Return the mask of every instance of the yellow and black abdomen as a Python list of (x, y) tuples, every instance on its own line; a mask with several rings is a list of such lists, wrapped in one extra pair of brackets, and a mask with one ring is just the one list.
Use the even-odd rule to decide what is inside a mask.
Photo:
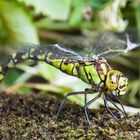
[(16, 64), (17, 64), (26, 60), (30, 59), (36, 61), (42, 61), (47, 63), (55, 67), (65, 73), (79, 78), (85, 82), (92, 85), (97, 85), (104, 81), (107, 73), (108, 71), (108, 64), (101, 60), (98, 60), (91, 62), (87, 60), (79, 60), (72, 57), (74, 56), (75, 57), (75, 54), (71, 53), (69, 55), (69, 51), (64, 54), (62, 49), (57, 48), (57, 46), (53, 46), (51, 47), (46, 49), (42, 48), (35, 48), (23, 49), (19, 50), (8, 57), (6, 61), (3, 61), (1, 66), (0, 67), (0, 80), (4, 80), (3, 79), (10, 69), (14, 68)]
[(5, 60), (3, 60), (0, 66), (0, 81), (4, 79), (5, 75), (9, 72), (10, 69), (14, 68), (16, 64), (24, 61), (28, 59), (29, 59), (29, 54), (28, 50), (19, 50), (21, 51), (17, 51), (17, 52), (12, 54), (8, 56), (7, 57)]
[(58, 69), (59, 69), (63, 72), (70, 75), (75, 76), (76, 76), (77, 78), (78, 74), (76, 67), (78, 63), (67, 62), (67, 60), (65, 59), (52, 59), (54, 60), (51, 59), (49, 60), (47, 60), (47, 62)]
[(77, 76), (77, 71), (74, 63), (68, 63), (67, 64), (66, 59), (62, 59), (62, 58), (57, 56), (57, 52), (55, 53), (52, 52), (54, 51), (46, 50), (48, 49), (41, 47), (43, 48), (30, 48), (18, 50), (16, 53), (12, 53), (12, 54), (8, 56), (6, 60), (4, 60), (0, 66), (0, 81), (4, 79), (5, 75), (9, 72), (8, 71), (15, 67), (15, 65), (21, 62), (28, 60), (38, 61), (42, 61), (47, 63), (53, 66), (70, 75)]

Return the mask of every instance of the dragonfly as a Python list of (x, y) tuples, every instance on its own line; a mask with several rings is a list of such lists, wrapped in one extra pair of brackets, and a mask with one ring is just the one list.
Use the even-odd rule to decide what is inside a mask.
[[(80, 79), (91, 86), (91, 88), (84, 91), (75, 92), (71, 92), (66, 95), (62, 101), (59, 108), (57, 113), (57, 117), (59, 116), (62, 109), (64, 103), (67, 97), (74, 95), (81, 94), (85, 95), (85, 101), (84, 110), (88, 127), (91, 124), (89, 119), (88, 108), (90, 105), (102, 96), (103, 96), (104, 104), (110, 114), (115, 120), (119, 122), (118, 117), (113, 113), (109, 107), (108, 102), (111, 102), (115, 107), (123, 112), (127, 118), (127, 114), (121, 102), (118, 97), (126, 94), (128, 83), (128, 79), (123, 73), (118, 70), (114, 69), (108, 64), (107, 59), (112, 56), (122, 54), (127, 52), (139, 46), (139, 45), (131, 42), (127, 36), (126, 41), (122, 40), (115, 36), (102, 35), (94, 42), (92, 42), (92, 45), (87, 47), (80, 46), (83, 50), (77, 51), (75, 47), (74, 49), (70, 48), (66, 48), (65, 45), (54, 44), (50, 45), (40, 45), (28, 44), (20, 45), (17, 47), (12, 47), (6, 48), (1, 51), (4, 55), (4, 50), (7, 51), (12, 52), (8, 57), (4, 60), (3, 61), (0, 67), (0, 82), (4, 79), (7, 73), (16, 66), (16, 64), (20, 63), (27, 60), (39, 61), (47, 63), (67, 74), (76, 77)], [(121, 106), (121, 110), (109, 97), (109, 95), (113, 95), (113, 96)], [(98, 94), (87, 102), (87, 94), (94, 94)], [(14, 53), (11, 49), (16, 50)]]

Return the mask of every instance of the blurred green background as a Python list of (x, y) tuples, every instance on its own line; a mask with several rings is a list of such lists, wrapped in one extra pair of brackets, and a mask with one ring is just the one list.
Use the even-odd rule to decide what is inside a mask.
[[(4, 50), (4, 45), (9, 44), (25, 42), (37, 44), (44, 43), (48, 43), (71, 42), (71, 38), (75, 38), (81, 36), (90, 37), (94, 34), (106, 32), (114, 32), (121, 33), (128, 32), (132, 37), (135, 42), (140, 42), (140, 0), (0, 0), (0, 45)], [(31, 65), (27, 65), (23, 63), (18, 65), (17, 65), (15, 69), (9, 72), (2, 84), (1, 83), (0, 89), (8, 92), (20, 94), (25, 94), (42, 92), (55, 95), (59, 97), (63, 97), (67, 92), (74, 91), (83, 90), (89, 86), (84, 83), (78, 79), (67, 75), (46, 64), (42, 63), (36, 63)], [(127, 94), (121, 98), (122, 101), (126, 106), (127, 111), (134, 112), (139, 111), (140, 105), (140, 49), (138, 48), (123, 56), (118, 56), (109, 60), (111, 65), (115, 68), (122, 71), (128, 76), (129, 80), (129, 85)], [(83, 104), (83, 96), (72, 96), (69, 100), (76, 103)], [(92, 105), (92, 107), (99, 107), (103, 102), (101, 99)], [(89, 100), (92, 96), (88, 96)]]

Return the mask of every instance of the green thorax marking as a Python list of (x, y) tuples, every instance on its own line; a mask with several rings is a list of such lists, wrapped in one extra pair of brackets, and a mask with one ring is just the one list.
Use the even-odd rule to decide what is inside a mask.
[(103, 87), (106, 77), (106, 76), (110, 68), (107, 63), (107, 62), (100, 60), (95, 60), (97, 61), (89, 62), (88, 61), (83, 64), (84, 65), (79, 65), (78, 67), (79, 71), (78, 69), (79, 73), (79, 78), (86, 82), (87, 83), (93, 85), (98, 85), (102, 84)]
[(75, 76), (79, 78), (85, 82), (92, 85), (97, 85), (101, 83), (102, 83), (102, 87), (104, 85), (104, 81), (107, 73), (108, 72), (108, 68), (107, 64), (103, 61), (99, 61), (101, 60), (95, 62), (85, 61), (85, 62), (83, 61), (82, 63), (77, 61), (78, 62), (70, 62), (66, 59), (53, 59), (51, 60), (50, 58), (49, 62), (51, 62), (50, 64), (59, 69), (65, 73), (69, 74), (70, 75)]

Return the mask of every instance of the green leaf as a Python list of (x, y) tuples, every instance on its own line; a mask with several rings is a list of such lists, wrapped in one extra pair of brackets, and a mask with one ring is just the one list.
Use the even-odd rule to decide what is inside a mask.
[(118, 56), (116, 60), (116, 57), (112, 57), (111, 60), (118, 63), (119, 64), (120, 64), (129, 68), (134, 68), (132, 69), (137, 70), (137, 67), (134, 62), (131, 61), (121, 56), (119, 56), (119, 58)]
[(59, 76), (62, 72), (61, 71), (57, 69), (50, 65), (43, 63), (39, 63), (38, 66), (39, 73), (43, 78), (47, 80), (56, 79), (58, 75)]
[(104, 5), (105, 1), (106, 0), (100, 0), (102, 1), (98, 0), (88, 0), (88, 2), (87, 3), (94, 9), (98, 10), (99, 9)]
[(43, 18), (43, 19), (36, 21), (36, 24), (37, 28), (45, 28), (51, 30), (58, 30), (56, 31), (63, 30), (65, 31), (68, 30), (66, 31), (70, 30), (71, 30), (71, 29), (67, 22), (55, 22), (55, 21), (48, 18)]
[(32, 89), (31, 89), (27, 87), (23, 86), (19, 88), (18, 88), (16, 92), (18, 94), (29, 94), (33, 93)]
[[(0, 29), (3, 29), (3, 34), (7, 40), (5, 41), (10, 42), (28, 42), (37, 43), (39, 42), (38, 39), (37, 33), (30, 16), (28, 13), (28, 11), (23, 5), (18, 3), (19, 2), (13, 1), (8, 1), (4, 0), (6, 1), (0, 1), (0, 22), (2, 27)], [(3, 41), (1, 40), (0, 40), (1, 42)]]
[(40, 1), (36, 0), (18, 0), (19, 2), (23, 2), (27, 5), (29, 6), (29, 5), (33, 6), (36, 12), (37, 13), (41, 13), (48, 16), (53, 19), (60, 20), (67, 20), (67, 18), (68, 18), (71, 6), (71, 0), (38, 0)]
[(81, 22), (82, 22), (83, 16), (83, 12), (82, 12), (84, 7), (85, 1), (86, 0), (75, 0), (77, 1), (73, 1), (73, 10), (72, 10), (69, 22), (69, 25), (72, 27), (78, 27), (78, 29)]
[(14, 69), (10, 71), (6, 76), (3, 82), (3, 85), (7, 87), (8, 86), (14, 85), (15, 80), (17, 80), (21, 73), (17, 70), (15, 69)]
[(135, 10), (135, 14), (136, 22), (138, 33), (139, 39), (140, 37), (140, 6), (139, 2), (135, 2), (134, 1), (133, 6)]

